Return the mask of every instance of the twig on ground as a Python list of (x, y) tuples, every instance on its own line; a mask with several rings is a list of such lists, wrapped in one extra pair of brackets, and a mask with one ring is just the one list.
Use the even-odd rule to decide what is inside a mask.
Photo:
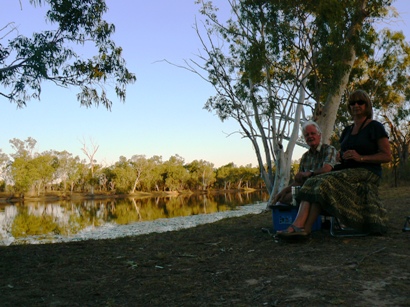
[(384, 247), (380, 249), (373, 252), (369, 254), (368, 254), (361, 259), (357, 264), (356, 269), (357, 269), (362, 262), (367, 258), (386, 249), (386, 247)]

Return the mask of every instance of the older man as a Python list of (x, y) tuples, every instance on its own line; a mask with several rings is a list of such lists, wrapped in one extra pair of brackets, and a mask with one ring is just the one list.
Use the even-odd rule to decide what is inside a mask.
[(291, 186), (302, 186), (307, 179), (313, 176), (328, 172), (332, 170), (336, 163), (337, 151), (332, 145), (322, 144), (321, 135), (321, 131), (316, 122), (308, 121), (302, 125), (302, 132), (306, 142), (310, 148), (307, 152), (303, 154), (300, 163), (298, 172), (295, 177), (295, 181), (289, 186), (285, 188), (276, 195), (268, 206), (269, 207), (282, 204), (286, 205), (291, 204), (292, 201)]

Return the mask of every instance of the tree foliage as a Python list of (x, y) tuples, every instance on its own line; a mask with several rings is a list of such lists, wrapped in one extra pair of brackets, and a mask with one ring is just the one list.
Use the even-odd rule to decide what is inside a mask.
[[(122, 47), (117, 47), (111, 36), (115, 30), (114, 25), (108, 23), (103, 19), (103, 15), (108, 9), (104, 0), (29, 0), (32, 5), (45, 5), (48, 9), (45, 17), (51, 28), (38, 33), (33, 33), (32, 37), (27, 37), (19, 34), (13, 23), (7, 25), (0, 30), (0, 42), (15, 34), (13, 38), (8, 40), (7, 44), (0, 44), (0, 84), (5, 88), (0, 91), (0, 95), (20, 107), (24, 106), (31, 98), (40, 99), (42, 86), (45, 81), (50, 81), (57, 86), (68, 87), (78, 87), (80, 91), (77, 97), (81, 104), (88, 107), (101, 104), (110, 110), (112, 103), (103, 85), (108, 82), (115, 84), (115, 92), (121, 101), (125, 101), (126, 95), (126, 86), (136, 80), (135, 76), (127, 69), (125, 61), (122, 57)], [(82, 47), (92, 51), (96, 54), (89, 58), (83, 58), (80, 51)]]
[[(393, 157), (392, 166), (396, 185), (399, 178), (404, 178), (404, 174), (409, 171), (410, 137), (410, 85), (408, 81), (410, 78), (410, 45), (406, 40), (402, 32), (393, 32), (388, 29), (385, 29), (377, 34), (377, 39), (373, 45), (369, 53), (357, 60), (351, 74), (349, 89), (362, 88), (366, 90), (371, 96), (377, 119), (384, 123), (386, 128), (389, 133)], [(341, 108), (338, 115), (340, 126), (347, 124), (346, 115), (347, 109)]]
[[(231, 118), (239, 123), (239, 133), (250, 140), (254, 148), (262, 177), (268, 190), (272, 195), (288, 184), (292, 157), (295, 145), (305, 145), (298, 139), (300, 122), (312, 118), (317, 120), (323, 131), (323, 141), (327, 143), (332, 131), (340, 101), (348, 82), (349, 75), (355, 59), (365, 54), (375, 40), (372, 22), (384, 16), (391, 1), (374, 0), (346, 1), (327, 0), (319, 1), (296, 0), (290, 1), (271, 0), (261, 1), (229, 1), (232, 12), (230, 18), (225, 22), (220, 21), (217, 8), (209, 1), (198, 0), (200, 11), (204, 16), (204, 33), (197, 24), (196, 30), (203, 45), (203, 54), (198, 55), (201, 62), (192, 60), (188, 63), (188, 69), (200, 75), (214, 86), (217, 93), (206, 102), (205, 107), (208, 111), (216, 112), (222, 120)], [(207, 74), (203, 77), (198, 67)]]
[(132, 194), (136, 192), (171, 191), (209, 191), (215, 189), (221, 190), (234, 189), (257, 189), (261, 188), (262, 183), (259, 177), (259, 169), (250, 165), (237, 167), (233, 163), (229, 163), (229, 186), (216, 179), (226, 167), (215, 168), (213, 163), (202, 160), (195, 160), (187, 164), (180, 155), (171, 156), (166, 162), (159, 156), (147, 158), (143, 155), (134, 155), (129, 159), (123, 156), (112, 165), (103, 167), (94, 160), (92, 164), (86, 159), (81, 160), (78, 156), (74, 157), (70, 152), (50, 150), (40, 153), (35, 151), (36, 140), (30, 137), (23, 141), (15, 138), (10, 141), (15, 151), (10, 157), (4, 154), (2, 158), (5, 169), (4, 176), (7, 191), (17, 193), (26, 193), (39, 195), (47, 190), (59, 191), (66, 195), (74, 192), (93, 193), (94, 188), (100, 192), (116, 194)]
[(216, 180), (215, 177), (214, 165), (212, 163), (202, 160), (195, 160), (185, 166), (188, 171), (190, 175), (188, 181), (189, 185), (193, 188), (200, 190), (207, 190), (208, 188), (213, 186)]

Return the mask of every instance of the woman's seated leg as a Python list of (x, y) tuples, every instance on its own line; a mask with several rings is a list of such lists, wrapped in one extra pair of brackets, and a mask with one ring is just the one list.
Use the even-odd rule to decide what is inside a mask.
[(307, 233), (310, 233), (312, 229), (312, 227), (315, 223), (318, 217), (321, 213), (322, 211), (320, 205), (315, 203), (312, 203), (310, 206), (310, 210), (307, 218), (306, 221), (304, 228)]
[[(311, 205), (310, 203), (306, 201), (302, 201), (300, 204), (298, 212), (296, 217), (291, 226), (290, 226), (284, 231), (279, 231), (277, 232), (278, 234), (283, 233), (292, 233), (297, 231), (297, 229), (305, 230), (305, 224), (308, 218), (310, 211)], [(310, 233), (311, 228), (313, 224), (312, 224), (308, 233)]]

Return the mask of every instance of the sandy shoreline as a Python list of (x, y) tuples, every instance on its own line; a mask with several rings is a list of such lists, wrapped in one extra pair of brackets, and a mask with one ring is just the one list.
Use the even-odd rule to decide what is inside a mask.
[(123, 237), (134, 236), (156, 232), (158, 233), (172, 231), (194, 227), (203, 224), (212, 223), (228, 217), (236, 217), (251, 214), (258, 214), (264, 211), (266, 207), (266, 202), (261, 202), (256, 204), (240, 206), (233, 210), (206, 214), (202, 214), (182, 217), (159, 219), (152, 221), (148, 221), (138, 222), (127, 225), (106, 224), (101, 227), (89, 227), (80, 231), (79, 233), (69, 236), (64, 236), (56, 235), (45, 237), (34, 236), (22, 239), (8, 238), (0, 243), (2, 245), (38, 244), (67, 242), (89, 240), (112, 239)]

